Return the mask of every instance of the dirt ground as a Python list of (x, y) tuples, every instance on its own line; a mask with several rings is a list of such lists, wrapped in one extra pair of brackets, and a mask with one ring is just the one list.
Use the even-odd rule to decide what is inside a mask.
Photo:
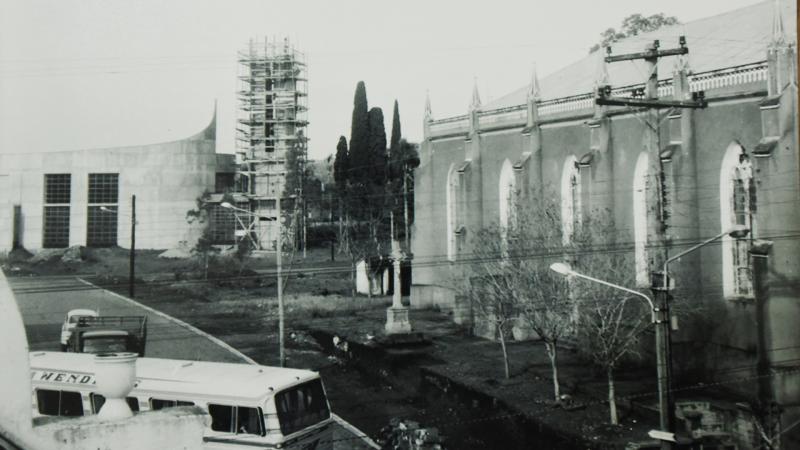
[[(470, 336), (444, 313), (431, 310), (413, 310), (410, 318), (415, 331), (421, 332), (430, 343), (410, 349), (387, 349), (375, 343), (381, 340), (389, 298), (350, 297), (349, 265), (340, 254), (336, 263), (330, 263), (330, 249), (312, 251), (304, 261), (296, 260), (295, 268), (310, 268), (303, 274), (296, 274), (287, 279), (285, 293), (288, 366), (314, 369), (322, 372), (334, 411), (373, 437), (395, 416), (419, 421), (424, 426), (435, 426), (448, 436), (449, 448), (512, 448), (512, 444), (498, 442), (498, 430), (508, 430), (508, 423), (523, 418), (571, 439), (571, 448), (623, 448), (628, 441), (646, 439), (646, 431), (655, 427), (658, 415), (630, 413), (623, 401), (620, 426), (609, 426), (604, 377), (570, 350), (561, 351), (559, 368), (563, 391), (570, 396), (566, 407), (553, 405), (549, 364), (542, 345), (535, 342), (512, 342), (509, 346), (512, 377), (505, 381), (499, 344)], [(265, 366), (279, 364), (276, 287), (271, 257), (253, 258), (243, 267), (229, 258), (220, 258), (209, 265), (210, 280), (203, 279), (204, 265), (193, 259), (158, 259), (158, 252), (137, 252), (136, 300), (174, 316), (217, 336)], [(2, 265), (10, 276), (81, 275), (110, 289), (127, 294), (127, 251), (120, 249), (87, 250), (79, 262), (63, 263), (58, 256), (33, 263), (23, 255), (11, 255)], [(618, 375), (618, 396), (635, 397), (640, 406), (656, 401), (654, 397), (640, 394), (654, 391), (640, 381), (653, 378), (648, 374), (630, 370)], [(331, 343), (326, 340), (334, 334), (352, 343), (352, 352), (331, 356)], [(437, 377), (451, 380), (459, 389), (437, 386)], [(524, 437), (512, 441), (522, 449), (531, 444)], [(481, 403), (481, 395), (493, 398), (488, 405)], [(451, 392), (468, 392), (455, 399)]]

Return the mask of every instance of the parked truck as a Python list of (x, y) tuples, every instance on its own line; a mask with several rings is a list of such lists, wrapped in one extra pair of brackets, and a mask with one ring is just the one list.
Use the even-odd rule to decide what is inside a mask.
[(67, 337), (65, 352), (90, 353), (123, 352), (134, 352), (144, 357), (147, 334), (147, 316), (80, 316)]

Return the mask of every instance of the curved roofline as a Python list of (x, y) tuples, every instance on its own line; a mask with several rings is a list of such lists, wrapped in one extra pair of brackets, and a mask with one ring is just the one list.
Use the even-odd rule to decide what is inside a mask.
[(211, 121), (201, 131), (184, 138), (166, 141), (155, 142), (139, 144), (133, 144), (109, 147), (96, 147), (84, 148), (62, 149), (58, 150), (34, 152), (34, 154), (43, 154), (69, 152), (88, 151), (108, 150), (127, 149), (131, 148), (164, 145), (185, 141), (216, 141), (217, 103), (215, 99)]

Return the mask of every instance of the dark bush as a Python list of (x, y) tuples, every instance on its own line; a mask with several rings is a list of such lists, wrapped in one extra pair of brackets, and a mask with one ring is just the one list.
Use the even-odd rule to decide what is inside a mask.
[(307, 230), (307, 238), (309, 247), (313, 248), (316, 247), (328, 247), (332, 241), (337, 241), (338, 228), (338, 224), (330, 224), (324, 223), (322, 224), (311, 224)]

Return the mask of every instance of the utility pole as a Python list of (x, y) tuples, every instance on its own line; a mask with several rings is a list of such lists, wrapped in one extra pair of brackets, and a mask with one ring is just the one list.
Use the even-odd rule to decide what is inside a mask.
[(276, 216), (278, 237), (277, 238), (277, 246), (276, 261), (278, 309), (279, 317), (279, 353), (280, 367), (286, 367), (285, 342), (284, 337), (285, 333), (283, 292), (282, 277), (282, 227), (281, 204), (281, 199), (279, 195), (276, 199), (277, 218)]
[(132, 194), (131, 201), (131, 233), (130, 242), (129, 265), (129, 297), (134, 299), (135, 291), (135, 240), (136, 218), (136, 196)]
[(403, 202), (404, 224), (404, 238), (406, 246), (406, 251), (410, 253), (410, 244), (409, 221), (408, 201), (407, 180), (408, 176), (407, 172), (407, 167), (404, 162), (403, 169)]
[[(707, 104), (702, 91), (693, 93), (691, 100), (659, 100), (658, 95), (658, 75), (657, 68), (658, 58), (688, 54), (685, 37), (681, 35), (678, 48), (659, 50), (659, 41), (655, 40), (645, 48), (645, 52), (611, 56), (611, 48), (607, 47), (606, 63), (637, 60), (645, 60), (648, 77), (644, 89), (635, 89), (630, 97), (622, 97), (612, 96), (611, 86), (599, 86), (595, 102), (599, 105), (621, 106), (645, 108), (646, 115), (647, 137), (645, 143), (649, 150), (651, 175), (657, 173), (659, 181), (663, 172), (660, 159), (659, 109), (690, 108), (705, 108)], [(675, 433), (674, 406), (674, 398), (671, 388), (672, 371), (671, 366), (671, 337), (668, 282), (665, 272), (660, 278), (654, 275), (651, 288), (655, 298), (656, 345), (657, 361), (658, 392), (661, 432)], [(648, 219), (651, 230), (656, 230), (655, 238), (665, 244), (666, 218), (663, 191), (660, 195), (650, 196), (651, 202), (657, 202), (660, 213), (657, 218)], [(672, 448), (672, 443), (666, 440), (661, 440), (661, 450), (668, 450)], [(664, 252), (663, 260), (668, 261), (667, 246), (663, 245)]]

